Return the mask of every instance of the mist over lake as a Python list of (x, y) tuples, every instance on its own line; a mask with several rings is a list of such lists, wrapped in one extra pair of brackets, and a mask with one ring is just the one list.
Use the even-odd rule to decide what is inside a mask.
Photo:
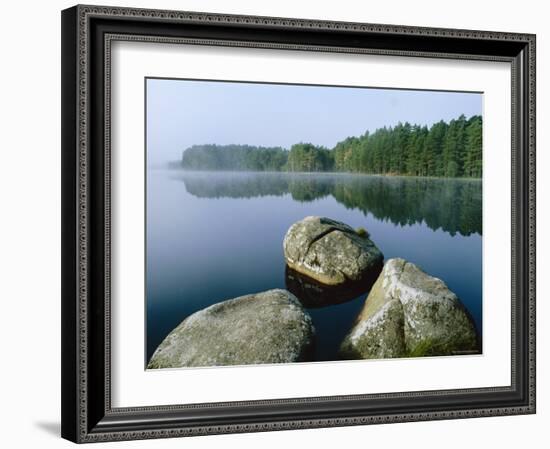
[[(171, 330), (192, 313), (224, 300), (276, 288), (288, 288), (282, 242), (288, 227), (307, 216), (325, 216), (368, 231), (385, 258), (401, 257), (417, 265), (426, 272), (442, 280), (458, 296), (473, 318), (479, 334), (482, 329), (482, 180), (371, 176), (362, 174), (222, 172), (149, 169), (147, 173), (146, 261), (147, 359)], [(322, 307), (306, 307), (313, 320), (317, 338), (314, 361), (337, 360), (338, 347), (364, 303), (368, 290), (344, 303)]]

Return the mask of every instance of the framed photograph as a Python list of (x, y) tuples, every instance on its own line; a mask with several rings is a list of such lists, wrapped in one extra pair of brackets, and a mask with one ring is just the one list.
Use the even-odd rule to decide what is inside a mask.
[(535, 35), (524, 34), (77, 5), (62, 12), (62, 436), (77, 443), (535, 413)]

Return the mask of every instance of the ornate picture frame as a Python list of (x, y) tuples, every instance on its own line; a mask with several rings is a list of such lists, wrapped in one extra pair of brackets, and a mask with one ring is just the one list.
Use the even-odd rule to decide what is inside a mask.
[[(79, 5), (62, 11), (62, 436), (77, 443), (338, 426), (535, 413), (535, 35), (525, 34), (295, 19)], [(511, 231), (511, 385), (459, 389), (341, 395), (127, 407), (113, 407), (111, 373), (112, 298), (111, 259), (111, 113), (111, 44), (118, 41), (227, 47), (286, 50), (462, 60), (506, 62), (511, 66)]]

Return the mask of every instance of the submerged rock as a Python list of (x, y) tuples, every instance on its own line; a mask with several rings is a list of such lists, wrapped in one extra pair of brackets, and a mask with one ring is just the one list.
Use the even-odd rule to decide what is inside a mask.
[(308, 360), (312, 357), (314, 338), (314, 330), (311, 319), (298, 300), (289, 292), (280, 288), (260, 293), (248, 295), (221, 302), (199, 311), (186, 318), (174, 329), (168, 335), (155, 351), (148, 364), (148, 368), (169, 368), (199, 366), (214, 366), (294, 362)]
[(343, 358), (354, 359), (431, 356), (479, 353), (478, 338), (473, 320), (456, 295), (450, 291), (444, 282), (425, 273), (412, 263), (398, 258), (388, 260), (368, 296), (364, 306), (351, 330), (345, 338), (340, 347), (340, 354)]
[(359, 234), (352, 228), (346, 224), (323, 217), (309, 216), (291, 226), (285, 235), (283, 246), (286, 263), (290, 268), (323, 284), (330, 285), (339, 285), (351, 282), (358, 282), (370, 276), (375, 276), (381, 271), (383, 260), (383, 255), (369, 237), (366, 231)]
[(339, 285), (325, 285), (286, 266), (285, 275), (285, 280), (286, 288), (298, 298), (304, 307), (309, 308), (316, 308), (339, 304), (352, 300), (369, 291), (376, 279), (376, 275), (365, 278), (361, 281)]

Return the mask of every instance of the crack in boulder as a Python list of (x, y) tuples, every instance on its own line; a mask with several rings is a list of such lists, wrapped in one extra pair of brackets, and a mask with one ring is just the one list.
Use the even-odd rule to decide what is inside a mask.
[(306, 250), (303, 254), (301, 258), (302, 262), (307, 255), (308, 255), (310, 250), (313, 245), (314, 244), (328, 235), (334, 231), (338, 231), (341, 230), (335, 227), (332, 227), (320, 233), (311, 240), (308, 245)]

